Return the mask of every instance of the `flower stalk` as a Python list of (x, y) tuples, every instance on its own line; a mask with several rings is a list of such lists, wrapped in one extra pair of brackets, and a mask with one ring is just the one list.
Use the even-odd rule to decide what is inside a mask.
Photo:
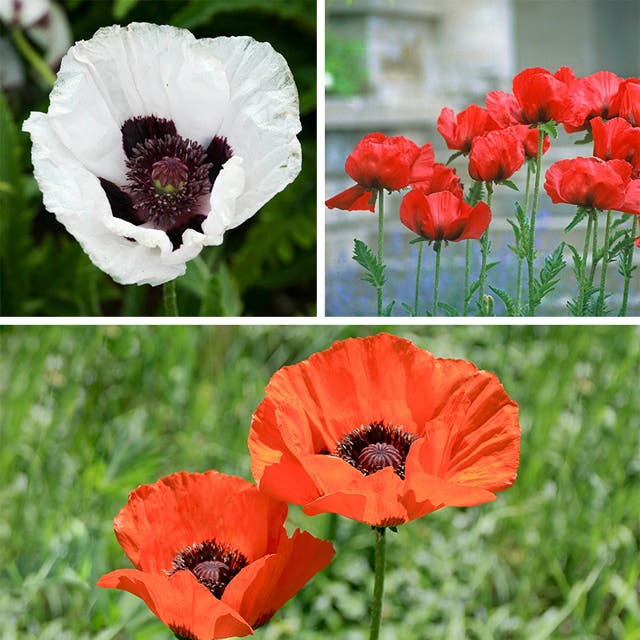
[(178, 310), (175, 279), (163, 284), (163, 299), (165, 314), (168, 317), (175, 317), (179, 316)]
[(439, 277), (440, 273), (440, 268), (441, 248), (442, 242), (437, 240), (434, 244), (434, 249), (436, 256), (434, 282), (433, 310), (432, 314), (434, 317), (437, 316), (438, 301)]
[(597, 314), (600, 315), (604, 314), (605, 302), (606, 276), (609, 259), (609, 246), (612, 215), (612, 210), (608, 210), (607, 215), (604, 240), (603, 245), (603, 252), (600, 282), (600, 290), (597, 305)]
[(50, 87), (54, 86), (56, 80), (56, 76), (47, 64), (33, 47), (20, 29), (15, 28), (11, 30), (11, 36), (17, 48), (25, 59), (38, 74), (43, 81)]
[(385, 541), (385, 535), (386, 529), (383, 527), (375, 527), (375, 531), (376, 537), (375, 541), (374, 562), (375, 578), (373, 595), (370, 640), (378, 640), (380, 631), (384, 585), (385, 559), (386, 555)]
[(546, 132), (542, 128), (541, 124), (538, 124), (538, 145), (536, 161), (536, 174), (534, 184), (534, 189), (532, 206), (529, 227), (529, 236), (527, 260), (528, 276), (528, 315), (532, 317), (534, 313), (535, 291), (534, 265), (535, 259), (535, 227), (536, 217), (539, 195), (542, 166), (543, 145), (546, 136)]
[(414, 304), (413, 313), (414, 317), (418, 316), (419, 304), (419, 295), (421, 268), (422, 257), (423, 247), (424, 242), (419, 242), (419, 243), (416, 273), (415, 289)]
[(633, 239), (635, 235), (636, 227), (636, 217), (631, 215), (631, 228), (628, 240), (631, 246), (626, 255), (626, 260), (622, 271), (624, 275), (624, 285), (622, 301), (619, 316), (624, 317), (626, 316), (628, 303), (631, 276), (633, 269)]
[(469, 308), (470, 296), (469, 292), (470, 284), (470, 273), (471, 251), (471, 241), (467, 240), (465, 243), (465, 279), (464, 292), (463, 315), (467, 317)]
[[(479, 294), (478, 298), (479, 304), (479, 308), (482, 309), (483, 305), (486, 281), (487, 266), (487, 262), (490, 249), (489, 230), (487, 229), (483, 234), (480, 240), (481, 250), (481, 266), (479, 278)], [(487, 194), (487, 206), (491, 207), (493, 191), (493, 184), (490, 180), (486, 182)]]
[[(383, 249), (384, 217), (384, 189), (378, 189), (378, 226), (377, 249), (377, 257), (378, 263), (381, 267), (383, 263)], [(379, 318), (383, 313), (382, 300), (382, 284), (380, 284), (376, 287), (377, 291), (377, 314)]]

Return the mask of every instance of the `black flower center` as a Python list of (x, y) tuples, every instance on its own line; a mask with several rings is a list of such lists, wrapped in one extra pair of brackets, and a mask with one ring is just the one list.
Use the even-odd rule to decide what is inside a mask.
[(405, 463), (411, 444), (418, 438), (416, 434), (405, 431), (400, 427), (391, 425), (385, 425), (381, 420), (355, 429), (341, 439), (336, 446), (336, 455), (355, 467), (365, 476), (390, 466), (398, 476), (404, 479), (405, 469)]
[(213, 185), (224, 164), (233, 154), (226, 138), (214, 136), (207, 149), (195, 141), (184, 138), (178, 134), (174, 122), (151, 115), (128, 119), (121, 127), (123, 147), (126, 157), (127, 185), (119, 186), (103, 178), (99, 179), (109, 201), (113, 215), (136, 225), (144, 225), (164, 231), (169, 236), (175, 250), (181, 245), (183, 233), (190, 228), (202, 233), (202, 224), (209, 212), (209, 195)]
[(177, 553), (172, 563), (172, 570), (165, 572), (170, 576), (181, 570), (189, 570), (215, 597), (220, 598), (228, 584), (238, 572), (248, 564), (246, 557), (241, 553), (224, 544), (211, 539), (189, 546)]

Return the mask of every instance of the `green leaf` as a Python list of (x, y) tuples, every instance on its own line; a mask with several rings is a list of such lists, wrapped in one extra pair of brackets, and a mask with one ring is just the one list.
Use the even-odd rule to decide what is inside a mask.
[(445, 312), (448, 317), (455, 317), (461, 315), (458, 309), (452, 305), (442, 302), (438, 302), (438, 308)]
[(592, 134), (589, 130), (585, 135), (584, 138), (574, 141), (575, 146), (576, 145), (582, 145), (589, 144), (593, 142), (593, 138)]
[(558, 136), (557, 123), (552, 120), (547, 121), (549, 122), (541, 123), (538, 126), (540, 131), (544, 132), (552, 138), (557, 138)]
[(381, 288), (385, 282), (385, 274), (384, 276), (385, 265), (378, 262), (377, 258), (368, 246), (362, 240), (354, 239), (354, 253), (352, 258), (365, 269), (366, 274), (362, 279), (376, 288)]
[(404, 302), (401, 303), (402, 308), (406, 311), (409, 316), (412, 317), (414, 316), (414, 310), (413, 306), (408, 304)]
[(478, 202), (484, 199), (486, 193), (483, 181), (476, 181), (474, 180), (465, 199), (470, 206), (475, 206)]
[(544, 297), (554, 290), (559, 281), (559, 275), (566, 265), (563, 255), (564, 248), (568, 246), (572, 252), (574, 259), (574, 264), (579, 265), (577, 268), (581, 268), (582, 260), (575, 248), (562, 241), (559, 246), (546, 258), (538, 279), (534, 279), (534, 293), (532, 302), (534, 309), (541, 304)]
[(508, 315), (512, 317), (520, 315), (517, 311), (515, 302), (511, 296), (505, 291), (501, 289), (490, 286), (489, 287), (493, 293), (494, 292), (501, 300), (504, 304)]
[(415, 244), (417, 244), (423, 242), (431, 242), (429, 239), (420, 237), (417, 237), (408, 242), (412, 245)]
[(579, 206), (578, 205), (576, 213), (570, 223), (565, 227), (564, 231), (569, 232), (583, 220), (591, 213), (592, 209)]
[(133, 8), (140, 0), (115, 0), (113, 7), (113, 14), (114, 18), (118, 21), (122, 20)]
[(387, 317), (391, 316), (391, 314), (395, 304), (395, 300), (393, 300), (383, 309), (382, 314), (382, 316)]
[(515, 183), (513, 181), (509, 180), (504, 180), (499, 183), (500, 184), (509, 188), (516, 191), (519, 191), (519, 189)]

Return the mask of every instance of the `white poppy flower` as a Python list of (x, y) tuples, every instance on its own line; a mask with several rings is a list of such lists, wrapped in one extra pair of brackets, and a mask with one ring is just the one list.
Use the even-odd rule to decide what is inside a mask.
[(205, 245), (221, 245), (224, 232), (241, 224), (296, 177), (300, 170), (301, 154), (296, 134), (300, 131), (297, 89), (285, 60), (267, 43), (259, 43), (248, 37), (222, 37), (196, 40), (189, 31), (168, 26), (134, 23), (124, 28), (116, 26), (101, 29), (89, 40), (75, 44), (63, 59), (47, 113), (32, 113), (22, 127), (32, 135), (34, 173), (43, 194), (44, 205), (72, 232), (95, 264), (122, 284), (160, 284), (185, 273), (185, 262), (195, 257)]

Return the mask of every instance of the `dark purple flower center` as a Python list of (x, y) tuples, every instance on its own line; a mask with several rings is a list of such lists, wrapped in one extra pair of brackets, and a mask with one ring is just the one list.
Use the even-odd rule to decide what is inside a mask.
[(143, 225), (164, 231), (169, 236), (175, 250), (181, 245), (183, 233), (190, 228), (202, 233), (202, 223), (209, 213), (209, 197), (213, 184), (224, 164), (233, 154), (226, 138), (215, 136), (206, 150), (198, 142), (180, 137), (173, 121), (152, 116), (132, 117), (121, 126), (123, 149), (126, 155), (127, 183), (121, 187), (100, 177), (101, 184), (109, 201), (113, 215), (136, 225)]
[(172, 570), (165, 572), (170, 576), (181, 570), (189, 570), (215, 597), (220, 598), (226, 587), (236, 574), (248, 564), (246, 557), (241, 553), (224, 544), (211, 539), (189, 546), (177, 553), (172, 563)]
[(387, 467), (392, 467), (397, 475), (404, 479), (405, 463), (411, 444), (418, 438), (417, 434), (404, 431), (401, 427), (385, 424), (379, 421), (355, 429), (343, 437), (336, 445), (336, 455), (355, 467), (364, 475), (368, 475)]

